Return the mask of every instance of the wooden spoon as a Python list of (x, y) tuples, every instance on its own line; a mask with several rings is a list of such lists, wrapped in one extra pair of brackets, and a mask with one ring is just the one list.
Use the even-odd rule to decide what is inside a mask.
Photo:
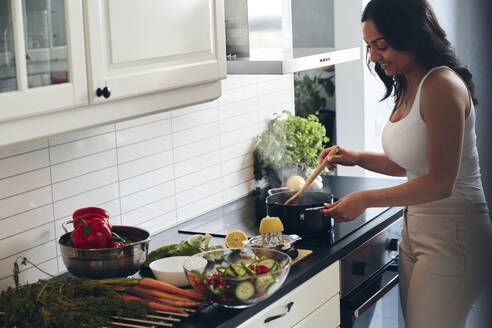
[(298, 191), (292, 196), (287, 200), (283, 204), (286, 205), (293, 201), (293, 200), (297, 198), (307, 189), (314, 179), (318, 176), (328, 163), (327, 158), (338, 153), (339, 149), (339, 146), (334, 146), (319, 165), (318, 166), (308, 178), (306, 182), (299, 191)]

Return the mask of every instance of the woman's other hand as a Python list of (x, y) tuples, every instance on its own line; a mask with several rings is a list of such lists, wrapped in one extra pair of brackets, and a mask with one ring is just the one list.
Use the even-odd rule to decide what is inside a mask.
[(359, 216), (366, 210), (367, 206), (366, 200), (364, 196), (364, 192), (355, 192), (348, 195), (333, 203), (328, 203), (324, 204), (325, 208), (321, 210), (322, 214), (334, 218), (335, 221), (338, 222), (350, 221), (355, 219)]
[[(336, 155), (330, 155), (328, 159), (328, 163), (326, 167), (331, 171), (335, 171), (335, 164), (340, 164), (346, 166), (353, 166), (358, 165), (360, 154), (359, 152), (340, 147)], [(318, 163), (321, 163), (325, 158), (334, 146), (332, 146), (322, 151), (318, 159)]]

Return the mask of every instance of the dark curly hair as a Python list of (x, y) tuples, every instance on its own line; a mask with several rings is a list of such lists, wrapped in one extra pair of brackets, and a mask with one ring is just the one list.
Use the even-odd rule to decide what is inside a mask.
[[(446, 36), (445, 32), (439, 24), (433, 10), (426, 0), (371, 0), (364, 9), (361, 20), (363, 22), (371, 20), (389, 45), (396, 50), (410, 52), (414, 54), (419, 62), (426, 70), (440, 66), (447, 66), (461, 76), (468, 88), (474, 104), (478, 104), (474, 91), (471, 72), (466, 68), (461, 66), (456, 54)], [(374, 70), (386, 86), (386, 94), (381, 100), (388, 98), (394, 91), (395, 99), (395, 110), (407, 88), (407, 82), (404, 75), (387, 76), (379, 63), (374, 63), (373, 69), (369, 56), (366, 56), (367, 64), (370, 70)]]

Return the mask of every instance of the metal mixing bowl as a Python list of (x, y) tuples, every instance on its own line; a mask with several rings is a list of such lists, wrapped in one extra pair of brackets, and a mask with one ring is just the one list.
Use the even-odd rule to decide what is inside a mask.
[[(100, 279), (114, 277), (126, 277), (137, 272), (146, 260), (150, 239), (150, 233), (144, 229), (128, 226), (113, 226), (113, 231), (128, 241), (123, 247), (117, 248), (93, 249), (86, 249), (76, 248), (71, 245), (71, 232), (67, 232), (58, 239), (59, 246), (61, 251), (62, 259), (68, 271), (76, 277), (96, 279)], [(63, 228), (67, 231), (65, 224), (72, 222), (70, 221), (63, 223)]]

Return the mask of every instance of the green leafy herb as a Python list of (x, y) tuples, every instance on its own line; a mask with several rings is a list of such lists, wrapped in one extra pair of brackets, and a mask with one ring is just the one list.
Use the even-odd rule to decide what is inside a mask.
[(156, 249), (149, 253), (143, 266), (142, 269), (145, 272), (150, 264), (152, 262), (158, 259), (171, 256), (190, 256), (201, 252), (215, 249), (223, 247), (220, 245), (215, 245), (209, 246), (209, 243), (212, 238), (210, 234), (196, 234), (189, 237), (188, 240), (184, 240), (177, 243), (173, 243), (165, 245)]
[(316, 168), (319, 154), (323, 149), (323, 143), (330, 141), (326, 136), (326, 131), (323, 125), (319, 123), (317, 117), (310, 115), (307, 119), (292, 115), (289, 111), (283, 111), (284, 117), (278, 114), (275, 118), (269, 121), (267, 128), (257, 139), (256, 145), (253, 153), (254, 159), (254, 174), (256, 180), (266, 179), (270, 187), (277, 187), (286, 179), (293, 174), (307, 176), (310, 169)]
[[(17, 288), (9, 288), (0, 294), (0, 310), (6, 314), (0, 319), (0, 327), (45, 328), (99, 327), (107, 324), (111, 317), (116, 315), (143, 318), (148, 312), (145, 305), (136, 301), (125, 302), (119, 295), (128, 287), (138, 284), (138, 279), (126, 278), (114, 278), (98, 280), (84, 279), (54, 280), (42, 281), (32, 284), (18, 286), (18, 278), (19, 266), (16, 260), (14, 267), (14, 278)], [(23, 264), (32, 263), (23, 257)]]

